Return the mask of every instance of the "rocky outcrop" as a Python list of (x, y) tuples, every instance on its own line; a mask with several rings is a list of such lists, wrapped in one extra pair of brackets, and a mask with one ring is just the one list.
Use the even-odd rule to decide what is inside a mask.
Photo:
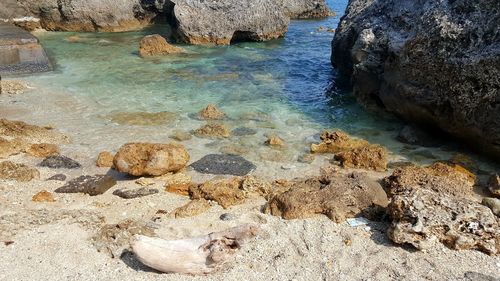
[(142, 38), (140, 42), (139, 53), (141, 57), (159, 56), (163, 55), (183, 53), (184, 51), (183, 49), (172, 45), (167, 42), (165, 38), (157, 34), (153, 35), (149, 35)]
[(211, 0), (207, 1), (191, 0), (170, 0), (175, 4), (172, 14), (172, 18), (174, 30), (176, 37), (183, 42), (191, 44), (204, 45), (208, 44), (225, 45), (238, 41), (264, 41), (281, 37), (286, 33), (288, 27), (289, 19), (286, 14), (280, 1), (270, 0), (238, 0), (216, 1)]
[(183, 145), (172, 143), (167, 144), (147, 143), (129, 143), (122, 146), (116, 154), (113, 162), (116, 169), (121, 172), (127, 173), (134, 176), (159, 176), (171, 172), (176, 172), (184, 168), (189, 160), (189, 155)]
[(342, 151), (346, 151), (359, 148), (370, 144), (367, 141), (350, 137), (349, 135), (341, 131), (334, 131), (330, 132), (325, 130), (320, 136), (321, 142), (316, 144), (311, 144), (310, 149), (312, 153), (337, 153)]
[(284, 6), (286, 15), (293, 19), (301, 19), (324, 18), (333, 15), (333, 14), (328, 7), (325, 0), (284, 0)]
[(351, 0), (339, 25), (332, 44), (332, 63), (344, 74), (350, 76), (354, 87), (354, 93), (363, 104), (375, 100), (389, 110), (412, 122), (436, 126), (453, 135), (468, 141), (477, 148), (490, 151), (500, 156), (500, 84), (500, 32), (498, 28), (500, 24), (500, 6), (496, 0), (460, 1), (397, 1)]

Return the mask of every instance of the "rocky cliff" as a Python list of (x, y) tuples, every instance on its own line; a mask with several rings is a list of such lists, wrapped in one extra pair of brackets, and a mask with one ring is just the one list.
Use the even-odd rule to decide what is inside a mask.
[(482, 149), (500, 156), (500, 28), (500, 0), (480, 0), (472, 1), (464, 0), (446, 1), (424, 0), (389, 0), (385, 1), (367, 0), (351, 0), (337, 30), (332, 46), (332, 62), (343, 74), (351, 77), (355, 95), (364, 103), (375, 101), (387, 109), (410, 121), (437, 127)]

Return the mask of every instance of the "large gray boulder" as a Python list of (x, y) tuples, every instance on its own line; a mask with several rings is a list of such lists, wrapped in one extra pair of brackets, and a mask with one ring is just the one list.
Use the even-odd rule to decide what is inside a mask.
[(500, 2), (496, 0), (469, 0), (444, 1), (424, 0), (420, 1), (404, 0), (377, 1), (373, 0), (351, 0), (338, 26), (332, 45), (332, 62), (342, 73), (351, 77), (355, 95), (365, 104), (375, 100), (389, 110), (408, 120), (426, 125), (436, 126), (453, 135), (463, 139), (481, 149), (500, 155), (500, 28)]
[(223, 1), (211, 0), (199, 1), (201, 0), (172, 0), (174, 7), (171, 18), (176, 37), (181, 41), (191, 44), (199, 44), (203, 45), (207, 44), (226, 45), (236, 41), (264, 41), (281, 37), (286, 33), (288, 26), (289, 20), (280, 1), (272, 0), (227, 0)]
[(326, 0), (283, 0), (285, 12), (290, 18), (295, 19), (302, 19), (323, 18), (327, 17), (333, 14), (326, 3)]

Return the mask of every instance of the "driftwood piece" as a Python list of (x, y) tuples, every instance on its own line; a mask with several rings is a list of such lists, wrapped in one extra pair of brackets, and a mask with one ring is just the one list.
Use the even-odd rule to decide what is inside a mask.
[(202, 236), (178, 240), (167, 240), (139, 235), (134, 236), (131, 240), (132, 249), (137, 259), (144, 264), (159, 271), (167, 273), (179, 273), (197, 275), (207, 274), (215, 271), (223, 266), (237, 251), (245, 240), (254, 237), (258, 231), (258, 226), (250, 224), (245, 224), (240, 226)]

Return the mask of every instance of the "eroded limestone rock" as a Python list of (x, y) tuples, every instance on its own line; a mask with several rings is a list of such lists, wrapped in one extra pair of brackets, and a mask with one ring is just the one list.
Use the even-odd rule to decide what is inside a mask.
[(226, 116), (226, 114), (215, 106), (215, 105), (212, 104), (208, 104), (207, 107), (206, 107), (198, 113), (198, 118), (204, 120), (217, 120), (224, 119)]
[(45, 190), (43, 190), (33, 195), (32, 200), (34, 202), (54, 202), (56, 201), (52, 193), (49, 192)]
[(165, 38), (157, 34), (149, 35), (142, 38), (140, 42), (139, 53), (141, 57), (159, 56), (164, 55), (183, 53), (184, 51), (183, 49), (172, 45), (167, 42)]
[(113, 163), (114, 155), (111, 153), (107, 151), (103, 151), (99, 153), (99, 154), (96, 161), (96, 166), (99, 167), (113, 167)]
[(229, 129), (224, 124), (216, 123), (209, 123), (195, 130), (194, 133), (197, 137), (220, 138), (226, 138), (230, 137), (231, 134)]
[(241, 183), (241, 179), (236, 177), (235, 178), (227, 179), (222, 178), (220, 179), (214, 179), (206, 182), (200, 185), (191, 187), (189, 191), (190, 197), (193, 199), (205, 199), (215, 201), (224, 208), (243, 203), (246, 198), (246, 195), (244, 191), (240, 189)]
[(183, 218), (195, 216), (205, 212), (206, 211), (211, 207), (210, 203), (206, 200), (201, 198), (202, 199), (198, 199), (192, 200), (186, 204), (180, 207), (175, 209), (171, 214), (173, 217), (178, 218)]
[(320, 135), (321, 142), (317, 144), (311, 144), (310, 149), (312, 153), (336, 153), (353, 149), (369, 145), (367, 141), (359, 139), (352, 138), (344, 132), (340, 131), (332, 131), (334, 132), (325, 131)]
[(37, 157), (44, 158), (50, 156), (58, 155), (59, 153), (59, 148), (57, 145), (53, 144), (43, 143), (39, 143), (41, 144), (33, 144), (26, 149), (26, 152), (30, 155)]
[(35, 168), (29, 167), (23, 164), (17, 164), (10, 161), (5, 161), (0, 163), (0, 179), (9, 180), (14, 180), (20, 182), (27, 182), (40, 177), (39, 171)]
[(59, 143), (68, 142), (69, 138), (62, 134), (57, 132), (49, 127), (42, 127), (34, 125), (31, 125), (21, 121), (13, 121), (5, 119), (0, 119), (0, 137), (17, 138), (22, 139), (27, 142), (32, 143)]
[(285, 146), (285, 141), (278, 136), (277, 135), (273, 135), (269, 137), (265, 142), (266, 145), (274, 147), (281, 147)]
[(342, 151), (335, 155), (335, 160), (339, 160), (343, 167), (354, 168), (358, 168), (379, 171), (385, 171), (387, 167), (388, 160), (387, 159), (388, 155), (387, 150), (383, 147), (379, 145), (368, 145), (360, 147), (347, 151)]

